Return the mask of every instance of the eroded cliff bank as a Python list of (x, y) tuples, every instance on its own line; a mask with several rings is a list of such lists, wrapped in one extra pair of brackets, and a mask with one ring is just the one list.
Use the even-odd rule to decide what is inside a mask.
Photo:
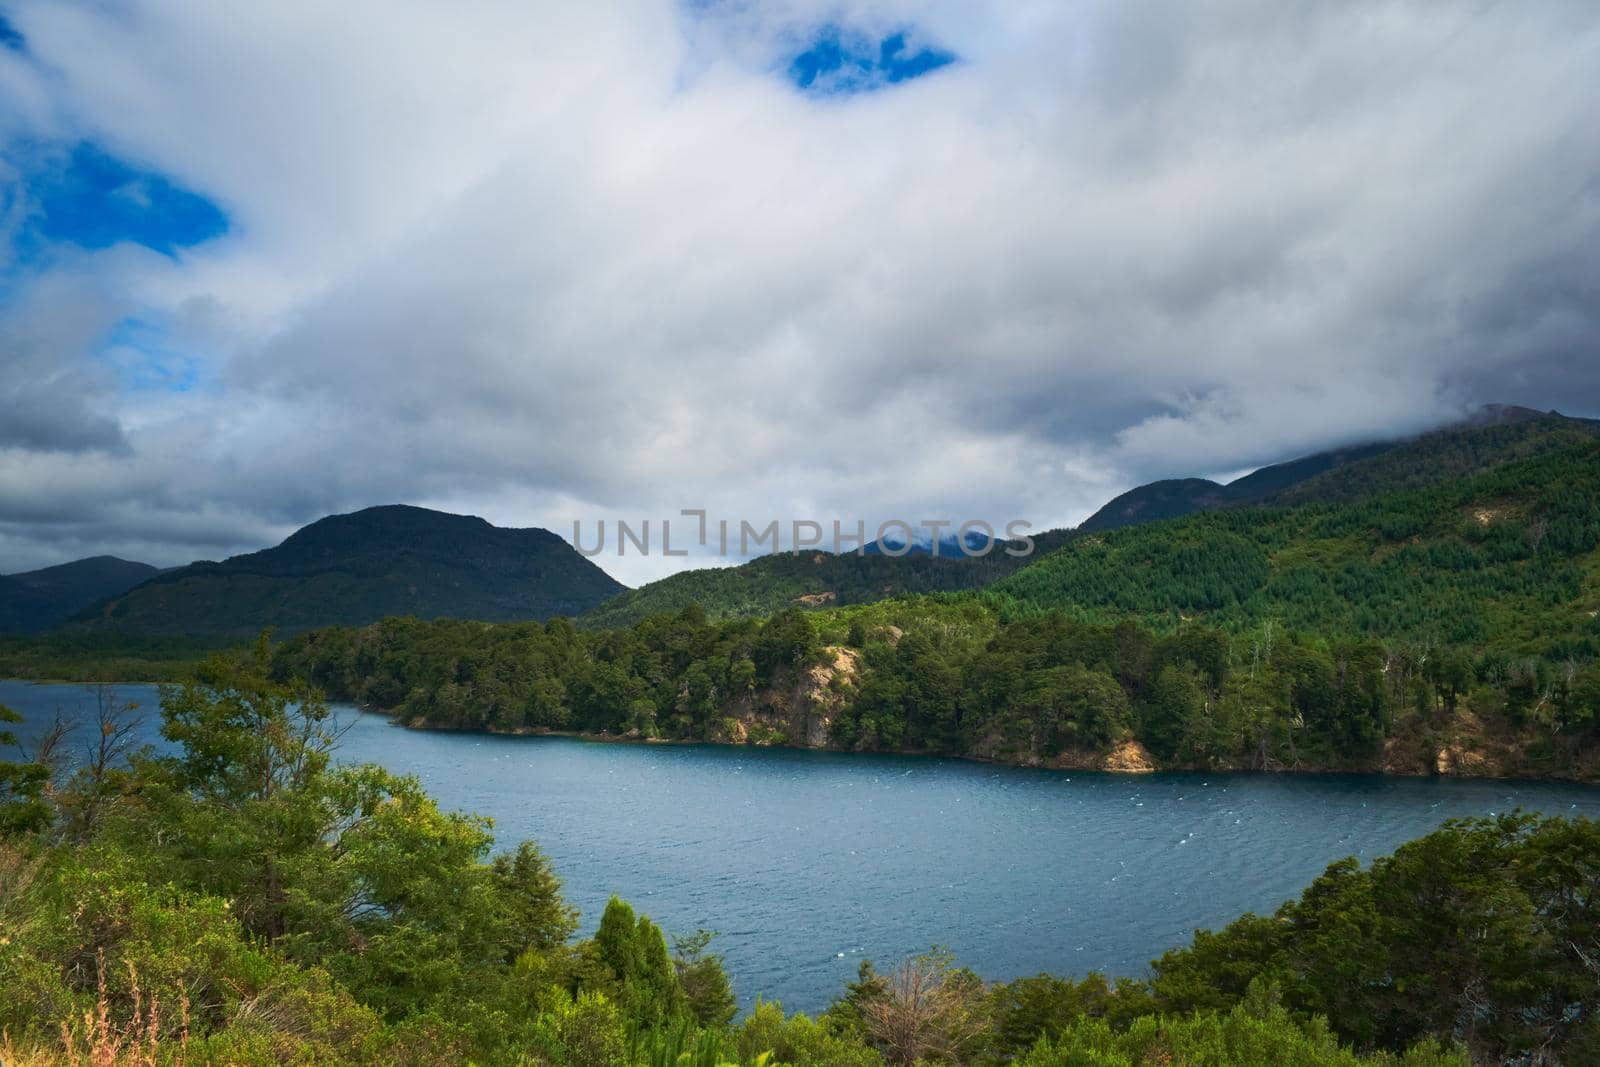
[[(892, 749), (842, 744), (833, 727), (857, 694), (863, 666), (859, 649), (830, 645), (819, 662), (803, 669), (781, 671), (776, 684), (748, 692), (729, 702), (704, 738), (668, 738), (637, 729), (615, 733), (533, 728), (501, 729), (487, 726), (482, 732), (527, 736), (568, 736), (609, 743), (683, 744), (701, 743), (944, 756), (1012, 766), (1132, 774), (1172, 771), (1306, 773), (1377, 773), (1408, 777), (1545, 778), (1600, 782), (1600, 756), (1569, 767), (1553, 767), (1536, 733), (1497, 735), (1475, 714), (1463, 708), (1431, 724), (1413, 724), (1386, 739), (1374, 757), (1333, 763), (1296, 757), (1201, 761), (1159, 758), (1135, 737), (1125, 736), (1099, 747), (1050, 750), (1033, 740), (995, 735), (963, 754), (904, 746)], [(459, 729), (418, 717), (396, 717), (412, 729)]]

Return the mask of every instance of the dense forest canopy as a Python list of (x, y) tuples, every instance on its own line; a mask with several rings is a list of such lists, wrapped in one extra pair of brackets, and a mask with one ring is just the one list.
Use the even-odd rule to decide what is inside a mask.
[(395, 619), (361, 629), (327, 629), (292, 639), (279, 653), (279, 671), (309, 678), (335, 696), (394, 711), (407, 722), (475, 729), (576, 731), (695, 740), (750, 739), (859, 749), (960, 754), (1024, 762), (1075, 761), (1135, 740), (1162, 764), (1219, 768), (1378, 768), (1433, 771), (1441, 759), (1497, 773), (1592, 776), (1600, 742), (1600, 445), (1589, 443), (1496, 470), (1456, 485), (1393, 493), (1362, 504), (1228, 510), (1075, 539), (983, 593), (896, 599), (821, 612), (790, 609), (767, 618), (711, 621), (694, 605), (620, 629), (585, 632), (564, 621), (510, 625)]

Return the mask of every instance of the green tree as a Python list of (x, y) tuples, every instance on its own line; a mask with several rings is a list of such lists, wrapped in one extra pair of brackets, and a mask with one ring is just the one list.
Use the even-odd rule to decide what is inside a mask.
[(503, 925), (509, 938), (507, 962), (526, 951), (546, 952), (566, 943), (577, 927), (577, 912), (561, 897), (561, 884), (548, 859), (533, 842), (523, 841), (514, 851), (496, 856), (492, 867), (494, 886), (504, 916)]
[(731, 1021), (737, 1009), (737, 1003), (720, 955), (707, 952), (715, 933), (701, 928), (691, 935), (673, 938), (673, 961), (675, 972), (689, 1010), (700, 1026), (714, 1028), (723, 1027)]
[[(37, 832), (48, 826), (53, 816), (52, 808), (44, 794), (51, 773), (48, 765), (39, 761), (22, 761), (0, 760), (0, 837)], [(13, 724), (21, 721), (20, 716), (9, 707), (0, 704), (0, 724)], [(13, 732), (0, 727), (0, 746), (15, 746), (17, 742)]]
[(613, 896), (604, 912), (594, 940), (597, 955), (620, 990), (619, 1001), (628, 1017), (649, 1026), (665, 1025), (681, 1016), (687, 1007), (662, 931), (648, 918), (636, 915), (630, 905)]

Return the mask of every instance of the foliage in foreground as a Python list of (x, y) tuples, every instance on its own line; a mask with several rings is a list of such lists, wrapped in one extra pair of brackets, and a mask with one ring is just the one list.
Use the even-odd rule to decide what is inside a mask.
[(163, 692), (163, 733), (177, 748), (172, 757), (112, 750), (71, 770), (17, 762), (0, 769), (0, 1027), (6, 1063), (511, 1063), (539, 1065), (868, 1067), (881, 1064), (1193, 1065), (1583, 1063), (1600, 1058), (1600, 825), (1514, 816), (1450, 825), (1364, 870), (1345, 860), (1270, 919), (1248, 916), (1156, 961), (1146, 981), (1039, 976), (991, 986), (938, 951), (881, 972), (868, 964), (829, 1010), (814, 1019), (762, 1003), (736, 1023), (731, 989), (704, 932), (674, 940), (618, 899), (609, 904), (592, 939), (573, 940), (577, 922), (546, 859), (531, 843), (494, 856), (486, 820), (441, 812), (413, 781), (372, 766), (335, 765), (326, 704), (301, 684), (269, 681), (266, 645), (211, 659), (192, 682)]

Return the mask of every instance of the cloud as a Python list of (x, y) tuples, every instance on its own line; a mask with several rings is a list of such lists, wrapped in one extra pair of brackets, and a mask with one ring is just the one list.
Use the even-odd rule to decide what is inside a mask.
[(0, 354), (5, 371), (0, 380), (0, 448), (21, 449), (25, 455), (98, 450), (106, 461), (119, 454), (128, 459), (131, 450), (115, 411), (112, 376), (90, 363), (69, 357), (90, 347), (105, 324), (110, 309), (95, 287), (69, 275), (57, 275), (27, 287), (22, 294), (0, 306)]
[[(0, 423), (0, 570), (106, 544), (141, 544), (158, 564), (208, 554), (258, 547), (324, 512), (408, 500), (569, 532), (572, 519), (657, 517), (700, 506), (734, 518), (1028, 518), (1040, 526), (1075, 521), (1142, 479), (1239, 469), (1354, 439), (1419, 429), (1494, 400), (1600, 414), (1600, 184), (1593, 66), (1600, 16), (1584, 2), (1459, 8), (1417, 2), (1352, 12), (1247, 2), (1201, 19), (1186, 5), (991, 5), (918, 2), (632, 3), (622, 10), (504, 3), (195, 5), (24, 0), (7, 13), (25, 47), (0, 50), (0, 143), (86, 144), (216, 208), (228, 231), (169, 257), (126, 247), (57, 249), (46, 273), (13, 263), (0, 311), (0, 406), (16, 414)], [(890, 76), (920, 57), (959, 56), (923, 77)], [(605, 561), (627, 581), (676, 562)], [(61, 292), (50, 313), (22, 292)]]

